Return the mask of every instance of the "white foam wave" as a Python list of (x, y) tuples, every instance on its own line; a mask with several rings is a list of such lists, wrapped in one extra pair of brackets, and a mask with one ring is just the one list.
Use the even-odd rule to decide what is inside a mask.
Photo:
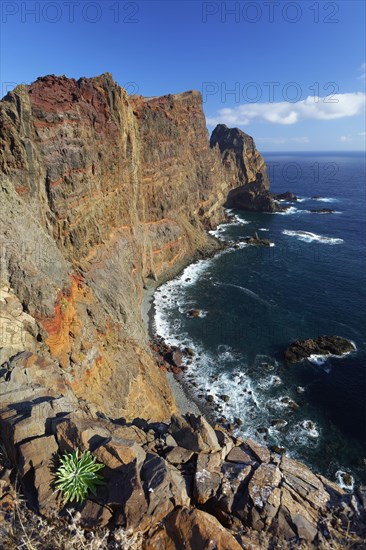
[(288, 409), (294, 409), (298, 408), (298, 406), (294, 400), (292, 399), (287, 395), (279, 397), (273, 398), (267, 401), (267, 406), (268, 404), (269, 408), (281, 410)]
[[(181, 322), (179, 316), (172, 322), (169, 315), (173, 307), (178, 306), (178, 311), (185, 315), (188, 309), (200, 309), (197, 304), (187, 303), (182, 295), (182, 291), (186, 288), (194, 285), (197, 281), (210, 267), (212, 259), (205, 259), (197, 262), (186, 267), (180, 276), (164, 284), (158, 288), (154, 295), (155, 315), (154, 320), (155, 332), (164, 338), (169, 345), (174, 345), (179, 346), (181, 341), (188, 336), (182, 333)], [(179, 338), (173, 334), (180, 334)], [(202, 311), (203, 315), (208, 312)]]
[(355, 482), (353, 476), (348, 472), (340, 470), (338, 470), (335, 475), (336, 481), (339, 486), (343, 489), (350, 492), (353, 492)]
[(280, 377), (276, 375), (271, 375), (271, 376), (260, 379), (258, 383), (258, 387), (263, 390), (268, 390), (272, 388), (272, 387), (276, 387), (282, 384), (282, 381)]
[(284, 235), (297, 237), (297, 239), (307, 243), (314, 242), (319, 242), (323, 244), (327, 244), (332, 245), (340, 244), (344, 242), (344, 240), (339, 238), (335, 238), (319, 235), (315, 233), (300, 230), (296, 231), (290, 230), (283, 230), (282, 233)]
[(322, 355), (312, 354), (308, 357), (308, 361), (315, 365), (320, 366), (324, 365), (324, 364), (330, 356), (331, 355)]
[(338, 202), (338, 199), (334, 198), (322, 197), (313, 197), (312, 200), (316, 200), (320, 202), (329, 203)]
[(274, 212), (273, 214), (282, 215), (288, 215), (293, 214), (299, 211), (296, 207), (295, 207), (292, 206), (287, 209), (283, 211), (278, 212)]
[(311, 211), (306, 209), (297, 208), (293, 206), (290, 207), (284, 211), (278, 212), (273, 212), (273, 214), (283, 215), (298, 214), (298, 215), (309, 214), (311, 213)]
[(309, 420), (303, 420), (300, 425), (303, 430), (305, 430), (308, 436), (315, 439), (319, 437), (320, 434), (315, 423)]
[(270, 230), (267, 228), (260, 228), (257, 230), (267, 232)]
[(320, 435), (320, 432), (317, 426), (313, 421), (309, 420), (303, 420), (293, 426), (292, 430), (289, 432), (288, 437), (289, 441), (299, 446), (304, 446), (306, 447), (310, 445), (317, 446)]
[(219, 286), (232, 287), (242, 291), (243, 292), (247, 295), (261, 303), (265, 305), (270, 306), (270, 303), (263, 299), (257, 294), (249, 289), (238, 285), (227, 283), (214, 282), (213, 285), (215, 286)]
[(233, 226), (238, 225), (246, 225), (250, 223), (250, 222), (242, 218), (236, 214), (234, 215), (231, 214), (231, 210), (227, 210), (231, 217), (231, 221), (227, 223), (223, 223), (218, 225), (215, 230), (210, 230), (209, 233), (210, 234), (219, 240), (224, 241), (226, 241), (224, 234), (227, 229)]
[[(308, 361), (318, 366), (322, 366), (326, 363), (329, 358), (333, 358), (337, 359), (344, 357), (348, 355), (353, 352), (346, 352), (340, 355), (328, 354), (312, 354), (308, 357)], [(356, 344), (352, 341), (350, 340), (351, 343), (354, 349), (354, 351), (358, 351), (357, 350)]]
[(246, 220), (242, 218), (238, 215), (234, 215), (234, 219), (237, 224), (244, 225), (250, 224), (250, 221)]

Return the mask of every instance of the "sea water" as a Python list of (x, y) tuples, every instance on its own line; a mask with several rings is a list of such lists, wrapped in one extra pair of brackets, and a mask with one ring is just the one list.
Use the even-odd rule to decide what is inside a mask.
[[(281, 193), (291, 189), (300, 201), (280, 204), (289, 207), (285, 212), (269, 214), (233, 211), (233, 223), (223, 225), (213, 232), (220, 239), (233, 242), (255, 233), (273, 242), (272, 247), (260, 247), (243, 244), (224, 250), (212, 258), (190, 265), (180, 276), (161, 287), (155, 295), (155, 330), (170, 343), (194, 348), (196, 355), (185, 376), (187, 381), (193, 380), (198, 384), (191, 389), (201, 396), (213, 395), (217, 416), (224, 416), (231, 422), (235, 417), (243, 423), (233, 431), (238, 435), (249, 436), (265, 444), (283, 447), (289, 456), (301, 460), (335, 481), (341, 481), (340, 472), (350, 472), (357, 482), (366, 480), (366, 347), (365, 314), (366, 308), (365, 275), (366, 262), (365, 157), (362, 153), (290, 153), (264, 155), (270, 175), (272, 192)], [(283, 352), (293, 340), (335, 334), (350, 339), (355, 345), (355, 351), (341, 358), (313, 357), (303, 363), (289, 366), (283, 362)], [(186, 313), (191, 309), (201, 309), (201, 316), (192, 318)], [(310, 211), (330, 208), (334, 212), (326, 215)]]

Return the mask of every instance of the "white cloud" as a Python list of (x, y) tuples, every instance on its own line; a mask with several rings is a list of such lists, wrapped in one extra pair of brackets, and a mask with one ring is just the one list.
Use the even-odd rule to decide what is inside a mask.
[(280, 138), (262, 137), (256, 137), (256, 142), (268, 143), (273, 144), (283, 144), (287, 141), (284, 139)]
[(366, 78), (366, 63), (364, 63), (360, 65), (359, 70), (361, 73), (358, 79), (365, 80)]
[(309, 143), (310, 141), (308, 137), (295, 137), (290, 139), (292, 140), (290, 141), (293, 141), (297, 143)]
[(258, 142), (274, 144), (282, 144), (292, 142), (305, 144), (303, 143), (310, 143), (310, 141), (308, 137), (301, 137), (283, 138), (261, 137), (256, 137), (255, 141)]
[(339, 136), (341, 137), (339, 138), (341, 142), (347, 142), (352, 141), (352, 138), (349, 136), (341, 135), (343, 136)]
[(260, 103), (245, 104), (232, 108), (226, 108), (219, 110), (217, 115), (207, 119), (208, 124), (213, 125), (220, 123), (224, 123), (228, 125), (246, 125), (253, 122), (266, 122), (285, 125), (291, 125), (303, 120), (331, 120), (361, 114), (365, 111), (366, 94), (361, 92), (354, 93), (334, 94), (323, 98), (310, 96), (303, 100), (294, 103), (286, 102)]
[(362, 137), (366, 137), (366, 132), (360, 132), (358, 135)]

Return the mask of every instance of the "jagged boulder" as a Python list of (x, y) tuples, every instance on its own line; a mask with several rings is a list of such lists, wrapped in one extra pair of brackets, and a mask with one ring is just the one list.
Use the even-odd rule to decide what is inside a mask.
[(197, 452), (208, 452), (221, 450), (214, 430), (204, 418), (203, 416), (188, 413), (183, 417), (177, 416), (173, 416), (169, 430), (178, 444), (182, 447)]
[(183, 549), (188, 550), (197, 550), (213, 548), (213, 543), (216, 550), (240, 550), (242, 547), (228, 531), (220, 524), (218, 520), (211, 515), (202, 511), (195, 509), (179, 508), (167, 517), (155, 533), (148, 539), (144, 545), (144, 550), (154, 550), (158, 549), (171, 550)]

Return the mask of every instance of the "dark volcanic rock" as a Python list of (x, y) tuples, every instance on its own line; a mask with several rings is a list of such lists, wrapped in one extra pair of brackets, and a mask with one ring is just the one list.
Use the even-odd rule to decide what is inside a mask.
[(296, 201), (298, 201), (298, 197), (293, 193), (288, 191), (283, 193), (275, 195), (274, 195), (277, 200)]
[(191, 309), (187, 311), (187, 316), (192, 317), (201, 317), (203, 313), (202, 310), (198, 309)]
[(316, 339), (300, 340), (293, 343), (287, 348), (284, 354), (285, 360), (290, 363), (294, 363), (299, 362), (313, 355), (323, 355), (325, 356), (330, 355), (341, 356), (355, 350), (354, 346), (350, 340), (337, 336), (321, 336)]
[(225, 168), (237, 174), (237, 186), (229, 192), (225, 206), (228, 208), (235, 208), (253, 211), (264, 211), (271, 212), (277, 210), (277, 205), (269, 191), (269, 180), (263, 158), (259, 155), (252, 138), (237, 128), (231, 129), (223, 124), (219, 124), (214, 130), (210, 139), (210, 144), (211, 148), (218, 147), (222, 157), (222, 161)]
[(330, 214), (335, 213), (335, 210), (330, 209), (326, 208), (321, 208), (323, 209), (311, 209), (310, 211), (311, 213), (322, 214)]
[(270, 240), (261, 238), (258, 235), (256, 231), (253, 236), (243, 238), (242, 241), (252, 245), (271, 246), (272, 242)]

